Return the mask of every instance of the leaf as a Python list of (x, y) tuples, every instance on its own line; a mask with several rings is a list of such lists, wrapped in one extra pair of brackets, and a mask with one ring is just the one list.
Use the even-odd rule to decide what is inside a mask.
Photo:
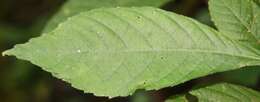
[[(221, 84), (217, 84), (204, 87), (199, 89), (195, 89), (190, 92), (188, 92), (195, 96), (198, 100), (198, 102), (259, 102), (260, 100), (260, 93), (251, 89), (247, 88), (242, 86), (225, 83), (219, 83)], [(180, 95), (182, 96), (175, 97), (171, 97), (164, 102), (188, 102), (188, 99), (184, 96), (186, 95)]]
[(173, 13), (150, 7), (146, 7), (134, 8), (108, 8), (92, 10), (73, 17), (62, 23), (59, 27), (49, 34), (43, 34), (41, 37), (32, 39), (28, 43), (16, 46), (14, 49), (4, 52), (3, 55), (14, 55), (21, 59), (27, 60), (41, 67), (55, 76), (71, 83), (73, 87), (83, 90), (88, 93), (93, 93), (98, 96), (107, 96), (111, 97), (131, 95), (135, 90), (140, 89), (152, 90), (177, 85), (186, 81), (213, 73), (235, 69), (246, 66), (255, 65), (259, 65), (260, 60), (259, 55), (252, 51), (248, 47), (241, 45), (234, 41), (224, 36), (215, 30), (192, 19)]
[(189, 102), (186, 98), (185, 96), (181, 95), (179, 96), (173, 96), (166, 100), (165, 102)]
[(260, 8), (251, 0), (210, 0), (209, 3), (209, 7), (212, 18), (212, 19), (220, 32), (222, 32), (231, 38), (234, 39), (247, 42), (259, 43), (260, 36), (260, 32), (259, 27), (260, 29), (260, 23), (256, 23), (260, 21)]
[(259, 102), (260, 100), (260, 93), (251, 89), (241, 86), (224, 83), (220, 84), (218, 84), (210, 86), (196, 90), (195, 90), (190, 93), (194, 95), (198, 98), (199, 102), (224, 102), (222, 101), (229, 102)]
[(171, 0), (68, 0), (59, 11), (48, 23), (45, 29), (44, 28), (44, 32), (48, 33), (49, 32), (56, 28), (57, 26), (68, 18), (73, 16), (81, 12), (86, 11), (97, 8), (106, 7), (113, 7), (124, 6), (128, 7), (135, 6), (150, 6), (159, 7), (166, 3), (170, 1)]

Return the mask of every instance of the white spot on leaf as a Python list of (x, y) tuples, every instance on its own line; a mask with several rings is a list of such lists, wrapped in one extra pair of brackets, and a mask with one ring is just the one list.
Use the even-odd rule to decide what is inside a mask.
[(76, 51), (79, 53), (81, 53), (81, 50), (79, 49)]

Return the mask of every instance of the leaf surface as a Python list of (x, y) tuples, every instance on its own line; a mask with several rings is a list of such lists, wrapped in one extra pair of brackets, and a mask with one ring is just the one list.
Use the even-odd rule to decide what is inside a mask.
[[(188, 92), (195, 96), (198, 100), (198, 102), (259, 102), (260, 100), (260, 93), (252, 89), (237, 85), (225, 83), (221, 83), (217, 84), (204, 87), (199, 89), (195, 89), (190, 92)], [(182, 96), (175, 97), (171, 97), (164, 102), (188, 102), (188, 99), (184, 96), (186, 95), (180, 95)]]
[(198, 98), (199, 102), (224, 102), (222, 101), (229, 102), (259, 102), (260, 100), (260, 93), (251, 89), (241, 86), (224, 83), (222, 84), (218, 84), (210, 86), (196, 90), (192, 91), (191, 94), (192, 94)]
[(257, 22), (260, 22), (260, 6), (258, 6), (252, 1), (254, 0), (210, 0), (209, 3), (209, 7), (212, 18), (212, 19), (220, 32), (222, 32), (231, 38), (234, 39), (247, 42), (259, 43), (260, 35), (260, 23)]
[(170, 1), (171, 0), (68, 0), (62, 7), (57, 14), (55, 14), (52, 18), (47, 24), (44, 30), (44, 32), (49, 32), (56, 28), (57, 26), (68, 18), (73, 16), (81, 12), (86, 11), (97, 8), (108, 7), (118, 7), (122, 6), (126, 7), (137, 6), (148, 6), (159, 7), (166, 3)]
[(177, 85), (186, 81), (213, 73), (235, 69), (246, 66), (255, 65), (259, 65), (260, 60), (259, 55), (247, 47), (239, 44), (221, 34), (213, 29), (194, 20), (177, 14), (150, 7), (142, 7), (140, 8), (115, 8), (97, 9), (89, 11), (73, 17), (61, 24), (54, 31), (31, 40), (25, 44), (15, 46), (14, 49), (4, 52), (3, 55), (14, 55), (21, 59), (27, 60), (41, 67), (55, 76), (64, 80), (70, 83), (76, 88), (83, 90), (88, 93), (93, 93), (99, 96), (107, 96), (111, 97), (131, 95), (135, 90), (140, 89), (152, 90)]

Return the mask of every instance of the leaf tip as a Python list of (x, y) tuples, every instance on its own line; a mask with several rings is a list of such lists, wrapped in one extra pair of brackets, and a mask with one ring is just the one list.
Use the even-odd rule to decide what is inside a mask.
[(8, 50), (3, 52), (2, 51), (2, 56), (7, 56), (8, 54)]
[(10, 50), (5, 50), (7, 51), (2, 52), (2, 56), (8, 56), (12, 55), (11, 51), (12, 52), (11, 48)]

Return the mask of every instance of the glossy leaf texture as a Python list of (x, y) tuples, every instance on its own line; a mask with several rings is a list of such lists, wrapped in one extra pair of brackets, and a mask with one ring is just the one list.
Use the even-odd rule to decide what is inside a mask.
[(257, 6), (255, 2), (252, 0), (210, 0), (209, 3), (209, 7), (212, 18), (212, 19), (220, 32), (222, 32), (226, 35), (233, 39), (240, 40), (238, 41), (248, 42), (259, 43), (260, 35), (260, 10), (260, 6)]
[(57, 27), (57, 26), (68, 18), (73, 16), (81, 12), (86, 11), (97, 8), (112, 7), (118, 7), (125, 6), (123, 7), (141, 6), (148, 6), (159, 7), (166, 3), (170, 1), (171, 0), (68, 0), (57, 13), (52, 18), (47, 24), (43, 32), (45, 32), (47, 33), (51, 31)]
[[(260, 100), (260, 93), (254, 90), (242, 86), (225, 83), (220, 83), (218, 84), (217, 84), (205, 87), (198, 89), (196, 89), (190, 92), (195, 97), (198, 99), (198, 102), (259, 102)], [(183, 96), (177, 97), (170, 97), (170, 98), (165, 101), (167, 102), (188, 102), (184, 94)]]
[(13, 49), (2, 53), (5, 55), (14, 55), (21, 59), (27, 60), (49, 72), (55, 76), (71, 83), (73, 87), (83, 90), (88, 93), (93, 93), (98, 96), (107, 96), (111, 97), (132, 95), (137, 89), (156, 90), (166, 87), (174, 86), (189, 80), (214, 73), (219, 72), (236, 69), (244, 66), (259, 65), (260, 61), (259, 55), (250, 48), (239, 44), (213, 29), (194, 20), (174, 13), (150, 7), (144, 7), (134, 8), (109, 8), (92, 10), (73, 17), (58, 26), (54, 31), (31, 40), (27, 44), (18, 45)]

